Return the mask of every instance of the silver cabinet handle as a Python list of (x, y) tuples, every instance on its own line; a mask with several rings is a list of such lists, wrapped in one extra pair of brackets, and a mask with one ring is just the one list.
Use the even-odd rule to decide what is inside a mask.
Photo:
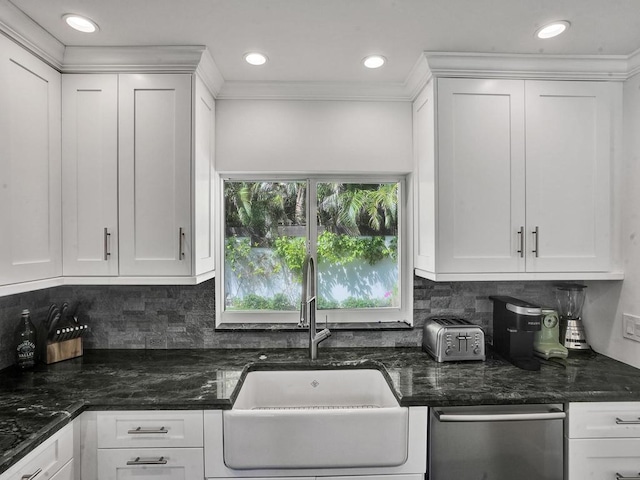
[(159, 428), (145, 429), (141, 428), (143, 427), (138, 427), (135, 429), (128, 430), (127, 434), (166, 434), (168, 433), (168, 429), (167, 429), (163, 426)]
[(616, 473), (616, 480), (640, 480), (640, 473), (638, 473), (638, 476), (634, 476), (628, 477), (629, 476), (624, 476), (618, 473)]
[(184, 242), (185, 234), (183, 230), (185, 229), (181, 228), (179, 230), (179, 260), (185, 259), (184, 258), (185, 254), (184, 253)]
[(163, 465), (167, 464), (167, 461), (164, 456), (157, 459), (142, 459), (141, 457), (137, 457), (136, 459), (131, 461), (127, 461), (127, 465)]
[(500, 421), (525, 421), (562, 419), (566, 418), (566, 413), (557, 409), (553, 409), (548, 412), (533, 413), (497, 414), (447, 414), (435, 409), (434, 414), (439, 421), (444, 422), (477, 422)]
[(640, 424), (640, 417), (636, 420), (624, 420), (617, 417), (616, 420), (616, 424), (625, 425), (627, 425)]
[(520, 254), (520, 258), (523, 258), (524, 254), (524, 228), (525, 227), (521, 226), (520, 230), (517, 232), (519, 236), (519, 248), (516, 252)]
[(540, 227), (536, 226), (532, 233), (534, 236), (534, 248), (531, 253), (534, 253), (536, 258), (539, 257), (539, 228)]
[(104, 259), (105, 261), (109, 260), (109, 258), (111, 254), (109, 250), (110, 242), (110, 238), (111, 234), (108, 232), (108, 228), (104, 227)]
[(32, 480), (36, 478), (42, 471), (41, 467), (40, 469), (39, 467), (33, 474), (29, 475), (23, 475), (21, 478), (21, 480)]

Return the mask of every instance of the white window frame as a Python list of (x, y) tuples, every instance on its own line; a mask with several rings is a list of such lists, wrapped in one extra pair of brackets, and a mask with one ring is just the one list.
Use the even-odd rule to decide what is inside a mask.
[[(408, 221), (411, 213), (410, 200), (410, 175), (396, 174), (365, 175), (343, 174), (320, 175), (316, 174), (230, 174), (218, 173), (217, 223), (216, 262), (217, 267), (215, 286), (216, 308), (216, 326), (245, 324), (269, 326), (275, 324), (292, 327), (298, 324), (300, 315), (299, 311), (282, 312), (262, 311), (249, 312), (237, 311), (225, 311), (224, 306), (225, 265), (224, 252), (225, 238), (224, 181), (308, 181), (314, 185), (309, 191), (309, 203), (316, 202), (315, 191), (315, 184), (328, 182), (359, 183), (372, 183), (399, 182), (399, 201), (398, 230), (400, 238), (398, 244), (398, 274), (400, 298), (400, 306), (362, 309), (338, 309), (318, 310), (317, 319), (318, 325), (323, 325), (327, 321), (331, 324), (376, 324), (383, 327), (388, 324), (402, 322), (408, 325), (413, 325), (413, 286), (412, 253), (411, 249), (413, 235), (412, 222)], [(307, 238), (316, 238), (317, 222), (311, 221), (307, 211)]]

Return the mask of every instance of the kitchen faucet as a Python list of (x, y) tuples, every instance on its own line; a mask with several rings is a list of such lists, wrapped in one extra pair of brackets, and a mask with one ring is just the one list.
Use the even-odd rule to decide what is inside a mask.
[(311, 361), (317, 359), (318, 353), (318, 345), (331, 335), (330, 329), (326, 328), (319, 332), (316, 331), (316, 278), (315, 266), (313, 257), (308, 253), (303, 263), (302, 278), (302, 293), (301, 298), (299, 327), (309, 327), (309, 353)]

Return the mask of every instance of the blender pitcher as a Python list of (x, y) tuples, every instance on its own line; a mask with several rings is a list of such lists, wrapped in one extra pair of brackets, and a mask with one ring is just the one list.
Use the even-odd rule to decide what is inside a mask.
[(558, 304), (558, 312), (560, 315), (560, 341), (568, 350), (589, 350), (590, 348), (587, 342), (584, 327), (581, 318), (581, 314), (586, 294), (585, 289), (587, 288), (585, 285), (573, 283), (563, 283), (561, 284), (556, 284), (556, 297)]

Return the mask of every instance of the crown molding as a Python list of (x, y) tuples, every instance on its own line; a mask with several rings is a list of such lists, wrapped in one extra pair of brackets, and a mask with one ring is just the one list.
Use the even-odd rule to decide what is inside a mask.
[(62, 68), (63, 73), (131, 72), (169, 72), (173, 73), (188, 72), (195, 72), (206, 48), (202, 46), (66, 46)]
[(219, 99), (236, 99), (277, 100), (281, 99), (294, 100), (332, 100), (355, 101), (411, 101), (410, 95), (405, 91), (405, 85), (401, 83), (346, 82), (255, 82), (225, 81), (219, 95)]
[(629, 55), (628, 68), (628, 77), (631, 77), (640, 73), (640, 49), (636, 50), (636, 51)]
[(200, 61), (197, 67), (196, 72), (200, 77), (215, 98), (218, 98), (221, 90), (225, 82), (224, 78), (215, 63), (209, 51), (206, 48), (202, 53)]
[(224, 79), (209, 52), (205, 46), (195, 46), (108, 46), (82, 47), (70, 46), (66, 47), (61, 72), (66, 73), (116, 73), (131, 72), (178, 73), (197, 73), (216, 98), (224, 83)]
[(0, 32), (9, 38), (33, 53), (55, 69), (60, 71), (62, 66), (65, 46), (19, 9), (8, 0), (0, 0)]

